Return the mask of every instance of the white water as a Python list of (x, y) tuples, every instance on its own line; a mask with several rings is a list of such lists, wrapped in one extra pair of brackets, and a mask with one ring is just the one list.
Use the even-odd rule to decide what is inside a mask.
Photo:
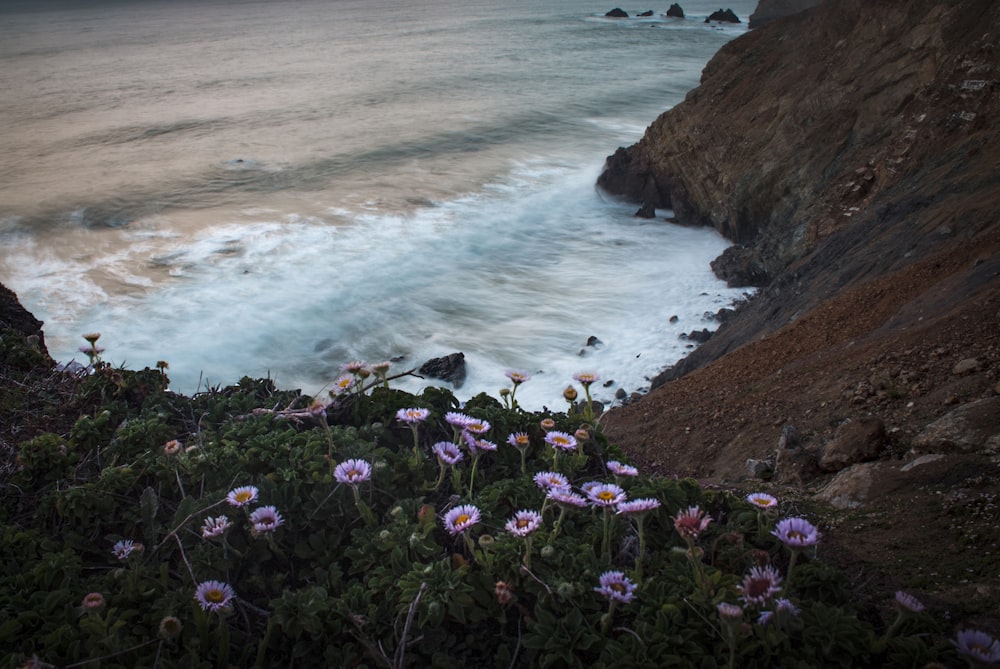
[[(100, 331), (106, 359), (135, 368), (168, 360), (173, 389), (183, 392), (270, 373), (279, 385), (317, 394), (351, 360), (377, 361), (402, 355), (393, 372), (417, 367), (429, 357), (464, 351), (470, 374), (458, 397), (507, 387), (506, 368), (534, 375), (517, 393), (525, 407), (560, 406), (562, 390), (578, 371), (599, 373), (595, 396), (609, 401), (617, 389), (643, 390), (650, 377), (688, 352), (678, 334), (715, 325), (702, 317), (742, 296), (714, 278), (707, 263), (728, 245), (717, 233), (633, 218), (635, 206), (606, 200), (593, 187), (606, 155), (636, 140), (657, 114), (681, 100), (717, 48), (746, 28), (703, 24), (712, 4), (686, 2), (687, 20), (649, 19), (603, 19), (611, 4), (565, 0), (499, 3), (442, 1), (402, 9), (393, 3), (336, 0), (168, 2), (49, 6), (34, 4), (0, 10), (0, 277), (45, 324), (46, 342), (56, 359), (78, 358), (83, 332)], [(754, 6), (746, 1), (730, 5), (744, 19)], [(422, 384), (411, 378), (400, 385), (415, 392)], [(604, 345), (586, 349), (590, 335)]]

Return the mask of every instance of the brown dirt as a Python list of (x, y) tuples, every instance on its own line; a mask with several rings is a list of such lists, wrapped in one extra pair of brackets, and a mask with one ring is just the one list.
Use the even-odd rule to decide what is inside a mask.
[[(835, 295), (803, 317), (649, 393), (636, 403), (610, 411), (601, 419), (607, 436), (645, 467), (662, 474), (695, 477), (708, 484), (777, 492), (791, 509), (822, 520), (825, 556), (846, 569), (857, 586), (859, 598), (878, 608), (899, 588), (915, 593), (945, 619), (1000, 632), (1000, 522), (998, 458), (983, 454), (949, 456), (931, 464), (901, 472), (912, 438), (929, 423), (960, 404), (1000, 392), (1000, 244), (995, 233), (991, 237), (944, 252)], [(828, 473), (786, 485), (749, 479), (745, 460), (772, 458), (784, 425), (793, 425), (805, 445), (822, 445), (842, 422), (869, 416), (882, 419), (888, 433), (888, 446), (875, 470), (869, 501), (860, 508), (839, 511), (816, 501), (812, 495), (833, 477)], [(953, 374), (955, 364), (970, 357), (980, 362), (975, 373)]]

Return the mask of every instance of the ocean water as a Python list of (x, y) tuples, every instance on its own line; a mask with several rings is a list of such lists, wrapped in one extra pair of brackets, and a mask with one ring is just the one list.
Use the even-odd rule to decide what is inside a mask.
[[(408, 4), (378, 0), (170, 0), (40, 1), (0, 5), (0, 277), (43, 322), (49, 351), (60, 361), (81, 360), (82, 333), (100, 332), (106, 360), (136, 369), (167, 360), (173, 389), (187, 394), (250, 376), (271, 376), (279, 386), (316, 394), (328, 388), (344, 362), (394, 360), (394, 374), (419, 367), (426, 359), (459, 351), (465, 353), (469, 378), (455, 393), (460, 399), (510, 386), (503, 372), (513, 368), (533, 375), (517, 394), (525, 407), (562, 406), (561, 391), (578, 371), (600, 374), (594, 397), (610, 402), (618, 389), (647, 390), (650, 377), (688, 352), (679, 334), (716, 325), (704, 316), (744, 296), (714, 278), (708, 265), (729, 243), (713, 231), (633, 218), (635, 207), (606, 197), (593, 186), (607, 154), (636, 141), (656, 115), (681, 101), (717, 48), (747, 28), (703, 23), (717, 6), (703, 0), (682, 2), (688, 19), (667, 19), (663, 6), (622, 6), (632, 14), (653, 8), (653, 18), (606, 19), (613, 3), (584, 0), (436, 0)], [(412, 392), (442, 382), (409, 376), (394, 383)], [(756, 2), (740, 0), (727, 4), (745, 21)]]

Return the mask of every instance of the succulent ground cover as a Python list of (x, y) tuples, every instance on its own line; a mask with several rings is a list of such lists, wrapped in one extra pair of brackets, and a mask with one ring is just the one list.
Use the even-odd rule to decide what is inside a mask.
[[(907, 593), (898, 593), (886, 621), (859, 614), (846, 575), (816, 556), (824, 538), (814, 522), (768, 494), (702, 488), (693, 480), (652, 475), (635, 466), (607, 439), (584, 399), (559, 412), (524, 412), (515, 394), (528, 375), (512, 372), (497, 398), (483, 394), (461, 404), (445, 389), (429, 389), (417, 396), (393, 389), (389, 366), (354, 363), (318, 398), (278, 389), (269, 379), (249, 379), (188, 397), (169, 392), (166, 363), (137, 372), (103, 363), (96, 338), (89, 341), (90, 365), (74, 373), (59, 372), (24, 338), (3, 336), (3, 435), (0, 643), (5, 667), (264, 667), (277, 666), (422, 667), (808, 667), (909, 666), (982, 664), (1000, 659), (1000, 643), (977, 629), (955, 634)], [(570, 397), (588, 397), (595, 375), (581, 374)]]

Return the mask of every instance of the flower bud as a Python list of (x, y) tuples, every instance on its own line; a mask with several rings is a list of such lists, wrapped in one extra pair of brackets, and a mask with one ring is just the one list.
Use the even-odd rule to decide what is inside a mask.
[(563, 397), (569, 402), (574, 402), (577, 398), (578, 394), (576, 390), (573, 386), (567, 386), (563, 393)]

